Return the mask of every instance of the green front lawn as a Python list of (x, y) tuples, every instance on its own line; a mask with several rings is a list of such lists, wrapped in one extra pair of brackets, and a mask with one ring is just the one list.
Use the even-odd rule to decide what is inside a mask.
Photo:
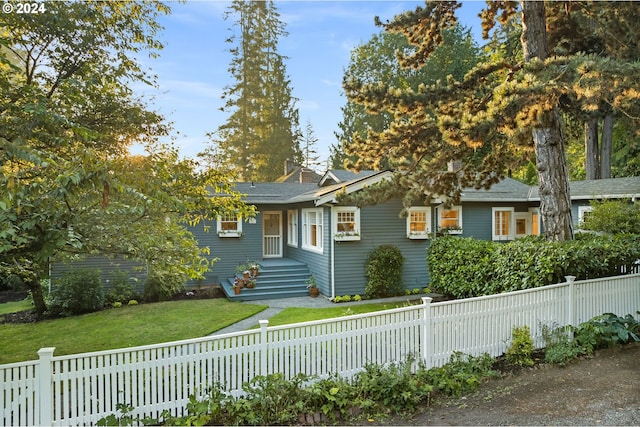
[(269, 319), (269, 326), (275, 326), (294, 323), (326, 319), (349, 315), (366, 313), (403, 307), (407, 305), (407, 301), (402, 301), (398, 302), (378, 303), (355, 305), (347, 305), (337, 304), (333, 307), (323, 308), (310, 310), (309, 308), (287, 308)]
[(33, 304), (27, 300), (23, 300), (21, 301), (14, 301), (0, 304), (0, 316), (5, 314), (28, 310), (33, 309)]
[[(204, 299), (166, 302), (123, 307), (111, 309), (79, 316), (43, 321), (32, 324), (0, 324), (0, 341), (3, 349), (0, 353), (0, 364), (37, 359), (37, 351), (43, 347), (55, 347), (55, 356), (144, 345), (187, 339), (205, 336), (264, 310), (266, 306), (230, 302), (225, 299)], [(6, 311), (3, 303), (0, 308)]]

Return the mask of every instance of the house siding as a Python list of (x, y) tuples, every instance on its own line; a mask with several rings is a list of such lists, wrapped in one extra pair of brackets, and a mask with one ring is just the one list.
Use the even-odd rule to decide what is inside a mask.
[(370, 252), (381, 245), (391, 244), (399, 248), (405, 258), (402, 277), (404, 289), (422, 288), (429, 282), (429, 278), (426, 260), (426, 250), (430, 240), (411, 240), (406, 237), (406, 219), (399, 216), (403, 206), (398, 198), (382, 204), (373, 206), (362, 207), (360, 215), (360, 229), (361, 241), (351, 241), (335, 242), (335, 267), (336, 295), (348, 295), (363, 294), (366, 286), (365, 264)]
[(129, 279), (129, 283), (135, 287), (137, 292), (142, 293), (147, 276), (147, 270), (146, 265), (142, 262), (126, 259), (121, 256), (110, 257), (96, 255), (69, 262), (55, 262), (51, 263), (50, 278), (54, 287), (57, 280), (61, 278), (68, 272), (83, 270), (99, 270), (104, 292), (107, 293), (112, 287), (112, 275), (120, 271), (128, 273)]
[(323, 250), (322, 254), (304, 249), (302, 247), (302, 209), (311, 208), (317, 208), (312, 204), (300, 204), (302, 205), (291, 206), (287, 209), (297, 209), (298, 217), (298, 243), (296, 247), (287, 245), (286, 257), (305, 263), (308, 267), (311, 274), (315, 277), (317, 285), (323, 295), (331, 295), (330, 261), (331, 255), (330, 235), (331, 223), (331, 210), (326, 207), (322, 207), (323, 217)]

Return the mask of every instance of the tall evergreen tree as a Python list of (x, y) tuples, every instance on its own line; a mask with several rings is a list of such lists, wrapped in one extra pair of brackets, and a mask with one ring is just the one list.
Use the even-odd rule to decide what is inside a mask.
[[(421, 84), (433, 84), (440, 80), (444, 81), (450, 75), (459, 80), (480, 61), (481, 51), (472, 38), (469, 31), (458, 25), (445, 31), (443, 37), (443, 44), (436, 49), (424, 66), (417, 69), (401, 67), (396, 58), (396, 53), (410, 50), (410, 44), (402, 34), (383, 32), (373, 35), (368, 42), (357, 47), (351, 53), (350, 63), (345, 71), (345, 79), (355, 78), (364, 83), (372, 84), (382, 82), (392, 87), (417, 89)], [(339, 124), (340, 132), (334, 133), (339, 143), (332, 147), (332, 161), (333, 165), (342, 164), (348, 156), (352, 163), (358, 159), (357, 153), (350, 149), (353, 144), (354, 133), (364, 138), (369, 128), (376, 132), (383, 131), (393, 120), (393, 115), (386, 111), (373, 112), (365, 106), (349, 99), (342, 108), (343, 118)], [(384, 158), (379, 158), (377, 164), (368, 164), (367, 168), (387, 168)], [(352, 155), (347, 156), (346, 151)]]
[[(522, 33), (522, 57), (486, 60), (459, 80), (451, 77), (431, 85), (421, 85), (416, 89), (391, 86), (382, 82), (371, 84), (345, 78), (344, 87), (350, 101), (364, 104), (371, 112), (386, 111), (393, 113), (393, 122), (382, 132), (369, 131), (366, 138), (355, 137), (354, 149), (360, 157), (355, 167), (360, 168), (380, 157), (388, 156), (390, 165), (396, 172), (392, 181), (373, 189), (383, 196), (402, 193), (407, 204), (418, 198), (429, 200), (435, 196), (457, 203), (464, 187), (488, 188), (503, 178), (520, 147), (535, 149), (542, 219), (546, 237), (551, 240), (567, 240), (573, 237), (564, 137), (558, 108), (564, 97), (582, 98), (581, 108), (588, 111), (605, 100), (615, 109), (622, 111), (630, 117), (639, 117), (640, 97), (636, 81), (640, 65), (591, 55), (550, 56), (546, 36), (546, 19), (544, 2), (524, 1), (489, 1), (482, 15), (485, 38), (498, 20), (504, 22), (516, 13), (521, 13)], [(455, 27), (457, 2), (427, 2), (426, 6), (398, 16), (384, 26), (387, 31), (404, 34), (414, 48), (398, 54), (401, 65), (418, 69), (425, 64), (438, 46), (442, 44), (444, 29)], [(447, 168), (454, 160), (459, 165), (455, 170)]]
[(301, 163), (304, 167), (313, 169), (317, 168), (320, 164), (319, 160), (320, 156), (318, 155), (317, 146), (318, 138), (314, 134), (313, 128), (310, 120), (307, 120), (304, 130), (301, 147), (302, 162)]
[(230, 171), (240, 180), (274, 181), (278, 176), (286, 159), (300, 159), (299, 145), (301, 136), (298, 114), (284, 63), (285, 57), (277, 52), (279, 38), (287, 35), (273, 1), (256, 1), (234, 0), (225, 15), (225, 19), (236, 18), (237, 33), (226, 40), (233, 45), (230, 49), (232, 56), (229, 71), (236, 82), (224, 90), (223, 97), (225, 103), (223, 110), (230, 113), (229, 120), (210, 136), (213, 146), (204, 151), (203, 157), (213, 157), (217, 166)]

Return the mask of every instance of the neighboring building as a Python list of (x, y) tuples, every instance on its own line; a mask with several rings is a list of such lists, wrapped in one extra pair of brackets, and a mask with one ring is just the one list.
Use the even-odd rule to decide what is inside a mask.
[[(363, 294), (366, 285), (365, 262), (370, 252), (382, 244), (394, 244), (404, 254), (403, 284), (406, 289), (422, 288), (430, 282), (426, 258), (429, 239), (436, 231), (487, 240), (505, 241), (542, 233), (538, 189), (508, 178), (486, 190), (465, 189), (459, 205), (447, 207), (438, 199), (429, 204), (409, 207), (406, 217), (400, 216), (403, 206), (399, 197), (377, 205), (362, 207), (341, 205), (335, 201), (339, 192), (353, 193), (390, 177), (392, 172), (365, 171), (358, 173), (341, 170), (331, 170), (320, 176), (305, 168), (289, 167), (284, 177), (275, 183), (238, 183), (235, 188), (244, 196), (246, 203), (256, 206), (256, 216), (247, 220), (232, 214), (189, 228), (202, 246), (211, 248), (210, 257), (218, 259), (203, 281), (189, 282), (188, 286), (221, 284), (230, 299), (263, 299), (307, 295), (305, 282), (312, 274), (324, 297)], [(571, 182), (572, 213), (576, 226), (590, 209), (589, 202), (594, 199), (627, 198), (635, 201), (640, 195), (640, 177)], [(236, 297), (231, 286), (239, 267), (248, 262), (257, 262), (262, 266), (255, 289), (245, 289)], [(60, 268), (55, 266), (52, 275), (59, 274)]]

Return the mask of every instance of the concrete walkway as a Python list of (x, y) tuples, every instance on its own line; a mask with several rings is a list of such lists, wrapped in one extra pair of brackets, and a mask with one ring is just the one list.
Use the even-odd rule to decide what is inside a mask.
[[(335, 307), (337, 304), (333, 303), (328, 299), (322, 296), (316, 298), (304, 297), (287, 298), (281, 299), (265, 300), (247, 301), (242, 304), (248, 304), (267, 305), (268, 308), (255, 315), (238, 322), (215, 332), (210, 335), (216, 335), (244, 331), (249, 329), (259, 324), (259, 320), (264, 320), (269, 319), (279, 313), (286, 308), (293, 307), (314, 309), (315, 308)], [(403, 296), (381, 299), (377, 299), (338, 303), (338, 305), (342, 307), (383, 302), (396, 302), (414, 300), (427, 296), (434, 298), (442, 295), (436, 294), (421, 294), (417, 295)]]

